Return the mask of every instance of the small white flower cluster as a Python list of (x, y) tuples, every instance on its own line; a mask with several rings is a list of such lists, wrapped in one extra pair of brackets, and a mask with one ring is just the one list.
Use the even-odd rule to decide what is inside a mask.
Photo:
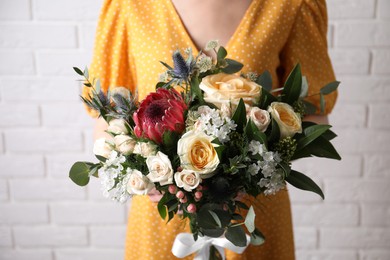
[(129, 177), (127, 173), (123, 175), (124, 168), (122, 164), (127, 159), (122, 155), (115, 151), (112, 151), (109, 157), (104, 164), (104, 165), (99, 171), (99, 178), (101, 182), (101, 188), (103, 192), (104, 197), (124, 203), (130, 196), (126, 189)]
[(231, 132), (235, 130), (237, 125), (235, 123), (232, 119), (226, 116), (223, 116), (219, 110), (209, 108), (209, 107), (201, 106), (197, 111), (201, 114), (198, 120), (198, 129), (204, 131), (207, 135), (216, 137), (222, 144), (230, 140), (229, 135)]
[(200, 72), (202, 73), (207, 71), (211, 69), (212, 69), (213, 65), (212, 58), (206, 55), (201, 55), (198, 61), (197, 62), (197, 67), (198, 67)]
[(248, 170), (252, 176), (255, 175), (261, 171), (264, 177), (265, 178), (261, 178), (258, 184), (261, 188), (265, 187), (266, 189), (263, 194), (267, 195), (274, 194), (285, 187), (283, 172), (284, 171), (276, 166), (281, 162), (281, 158), (277, 152), (267, 151), (264, 145), (257, 141), (252, 140), (249, 145), (249, 151), (254, 155), (259, 154), (262, 158), (262, 160), (257, 161), (257, 164), (253, 164), (248, 167)]

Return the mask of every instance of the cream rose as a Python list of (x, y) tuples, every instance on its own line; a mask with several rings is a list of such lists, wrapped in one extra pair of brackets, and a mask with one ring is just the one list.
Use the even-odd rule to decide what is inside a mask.
[(268, 111), (260, 109), (261, 108), (255, 107), (251, 107), (247, 115), (247, 118), (251, 119), (251, 120), (257, 127), (260, 131), (265, 132), (270, 122), (270, 116)]
[(154, 186), (154, 184), (144, 175), (139, 171), (134, 169), (132, 170), (131, 170), (129, 179), (127, 185), (127, 190), (129, 194), (146, 195)]
[(237, 105), (241, 97), (245, 103), (252, 106), (261, 95), (261, 86), (254, 82), (248, 80), (242, 77), (236, 75), (230, 74), (218, 73), (220, 74), (211, 75), (204, 77), (201, 82), (199, 87), (205, 92), (204, 95), (204, 100), (215, 105), (221, 110), (222, 104), (230, 104)]
[(105, 158), (109, 158), (112, 151), (113, 151), (114, 147), (114, 145), (110, 143), (104, 138), (100, 138), (96, 140), (94, 144), (93, 151), (94, 154), (97, 155), (101, 156)]
[(173, 182), (173, 171), (172, 167), (171, 162), (168, 157), (168, 156), (161, 152), (157, 152), (156, 156), (151, 156), (146, 159), (146, 163), (149, 170), (149, 174), (146, 176), (153, 182), (158, 182), (162, 185), (172, 184)]
[(294, 112), (293, 108), (289, 105), (285, 103), (277, 102), (272, 102), (268, 109), (272, 117), (277, 123), (279, 127), (281, 139), (286, 137), (290, 137), (297, 133), (302, 133), (302, 122), (300, 116)]
[(127, 134), (128, 132), (127, 128), (126, 127), (126, 121), (123, 119), (112, 119), (109, 123), (109, 125), (107, 129), (107, 131), (117, 135), (120, 134)]
[(180, 172), (176, 172), (174, 175), (174, 178), (177, 186), (189, 192), (190, 192), (197, 187), (198, 187), (199, 184), (201, 179), (199, 173), (191, 170), (187, 170), (185, 169)]
[(215, 149), (216, 144), (210, 143), (214, 138), (206, 135), (204, 132), (190, 131), (182, 136), (179, 140), (177, 149), (179, 157), (180, 157), (181, 165), (184, 169), (186, 169), (198, 172), (202, 178), (207, 178), (212, 176), (214, 171), (219, 164), (219, 159), (217, 153)]
[(146, 158), (149, 156), (155, 155), (157, 151), (157, 146), (151, 143), (147, 142), (140, 142), (135, 145), (133, 153), (136, 154), (138, 154)]
[(114, 137), (114, 140), (116, 148), (119, 152), (125, 155), (129, 155), (129, 154), (133, 153), (136, 143), (136, 141), (132, 138), (130, 136), (124, 135), (118, 135)]

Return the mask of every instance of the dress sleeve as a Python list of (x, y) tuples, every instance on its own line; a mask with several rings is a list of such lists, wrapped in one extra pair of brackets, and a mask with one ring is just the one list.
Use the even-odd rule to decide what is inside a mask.
[[(328, 53), (327, 44), (327, 12), (325, 0), (303, 0), (300, 6), (288, 39), (281, 53), (281, 64), (283, 73), (282, 77), (284, 82), (289, 73), (299, 61), (302, 69), (302, 73), (307, 79), (309, 87), (309, 91), (308, 96), (319, 93), (321, 87), (325, 86), (326, 84), (335, 80), (335, 76)], [(337, 97), (337, 91), (325, 96), (325, 114), (329, 114), (333, 108)], [(319, 94), (306, 99), (320, 108), (320, 100)]]
[[(100, 79), (102, 88), (105, 92), (109, 88), (120, 86), (128, 88), (129, 90), (133, 92), (135, 88), (134, 79), (130, 62), (131, 58), (129, 46), (128, 29), (128, 9), (123, 4), (121, 0), (105, 0), (102, 8), (97, 27), (95, 38), (94, 52), (92, 62), (89, 69), (90, 79)], [(91, 89), (91, 88), (83, 86), (82, 96), (87, 99)], [(91, 116), (96, 117), (97, 113), (86, 106), (87, 111)]]

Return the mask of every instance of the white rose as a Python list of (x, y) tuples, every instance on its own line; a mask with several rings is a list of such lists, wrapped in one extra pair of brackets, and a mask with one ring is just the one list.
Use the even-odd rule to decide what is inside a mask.
[(146, 195), (154, 186), (154, 184), (150, 182), (150, 180), (138, 170), (134, 169), (130, 171), (130, 176), (127, 185), (127, 191), (129, 194)]
[(302, 122), (300, 116), (294, 112), (293, 108), (288, 104), (280, 102), (272, 102), (268, 109), (272, 117), (277, 123), (279, 127), (280, 131), (280, 135), (281, 139), (287, 137), (291, 137), (297, 133), (302, 133)]
[(215, 149), (216, 144), (210, 143), (214, 138), (207, 135), (203, 132), (193, 131), (189, 131), (182, 136), (178, 143), (177, 151), (181, 162), (181, 166), (186, 169), (198, 172), (202, 178), (207, 178), (212, 176), (215, 169), (216, 169), (220, 162), (217, 153)]
[(162, 185), (172, 184), (173, 182), (173, 171), (172, 167), (171, 162), (168, 157), (168, 156), (161, 152), (158, 152), (155, 156), (151, 156), (147, 157), (146, 162), (147, 166), (149, 170), (149, 174), (146, 176), (153, 182), (159, 182), (161, 186)]
[(267, 128), (270, 123), (270, 117), (269, 112), (268, 112), (257, 107), (251, 107), (247, 116), (248, 117), (249, 117), (254, 124), (255, 124), (260, 131), (265, 132)]
[(146, 158), (149, 156), (155, 155), (157, 151), (157, 146), (151, 143), (147, 142), (140, 142), (135, 145), (133, 153), (136, 154), (138, 154)]
[(113, 151), (114, 147), (111, 143), (110, 143), (104, 138), (100, 138), (96, 140), (94, 144), (93, 151), (94, 154), (97, 155), (101, 156), (105, 158), (109, 158), (112, 151)]
[(205, 101), (213, 104), (219, 108), (221, 108), (222, 104), (230, 104), (236, 106), (241, 98), (248, 105), (253, 105), (259, 98), (261, 94), (261, 86), (256, 83), (239, 76), (232, 74), (218, 73), (220, 74), (211, 75), (204, 77), (201, 82), (199, 87), (205, 92), (204, 97)]
[(190, 192), (197, 187), (198, 187), (199, 184), (201, 179), (198, 172), (193, 171), (184, 169), (180, 172), (176, 172), (174, 175), (175, 181), (177, 186), (189, 192)]
[(120, 134), (127, 134), (128, 132), (127, 128), (126, 127), (126, 121), (123, 119), (112, 119), (109, 123), (109, 125), (107, 131), (117, 135)]
[(114, 140), (116, 148), (119, 152), (125, 155), (129, 155), (129, 154), (133, 153), (135, 145), (136, 145), (136, 141), (129, 136), (125, 135), (118, 135), (114, 137)]

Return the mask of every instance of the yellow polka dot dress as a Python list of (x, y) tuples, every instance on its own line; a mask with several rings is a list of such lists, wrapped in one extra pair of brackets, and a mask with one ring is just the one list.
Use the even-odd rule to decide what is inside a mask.
[[(199, 52), (185, 28), (171, 1), (167, 0), (106, 0), (99, 19), (93, 60), (89, 74), (101, 79), (103, 89), (125, 86), (133, 92), (137, 89), (140, 100), (154, 90), (158, 77), (165, 69), (158, 61), (171, 62), (171, 55), (174, 50), (191, 47), (195, 54)], [(235, 59), (245, 64), (243, 71), (261, 73), (265, 70), (269, 70), (273, 76), (273, 88), (278, 88), (296, 63), (300, 62), (303, 73), (307, 78), (310, 87), (309, 94), (318, 93), (320, 88), (334, 79), (333, 69), (328, 56), (326, 39), (327, 25), (326, 5), (324, 0), (253, 0), (240, 24), (226, 46), (230, 58)], [(176, 259), (171, 253), (172, 244), (176, 235), (181, 232), (189, 232), (188, 223), (175, 217), (168, 225), (160, 217), (156, 208), (156, 204), (151, 202), (147, 196), (135, 196), (132, 200), (128, 223), (125, 256), (125, 260), (142, 259)], [(261, 196), (254, 202), (256, 206), (256, 224), (266, 237), (266, 242), (261, 246), (250, 246), (241, 256), (227, 251), (227, 259), (286, 260), (294, 259), (294, 248), (289, 198), (287, 191), (283, 191), (274, 196)], [(326, 114), (332, 110), (337, 93), (326, 96)], [(320, 103), (317, 96), (313, 96), (309, 100), (316, 104)], [(87, 96), (89, 89), (84, 87), (83, 95)], [(185, 259), (193, 259), (192, 255)]]

